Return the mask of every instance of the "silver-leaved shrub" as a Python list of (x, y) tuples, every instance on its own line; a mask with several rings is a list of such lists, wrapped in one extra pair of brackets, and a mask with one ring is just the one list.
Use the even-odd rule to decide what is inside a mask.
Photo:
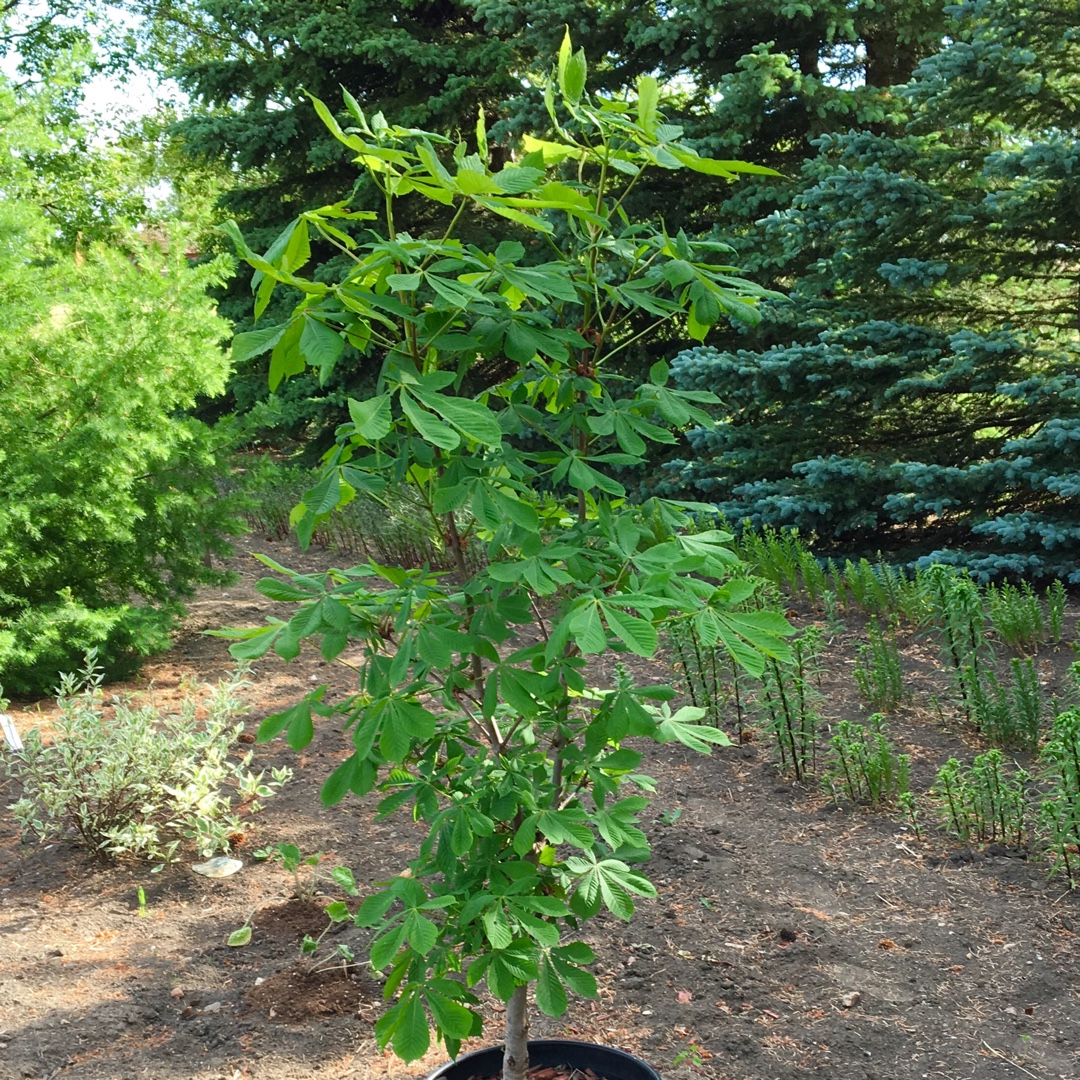
[(134, 857), (165, 863), (176, 859), (185, 843), (204, 857), (229, 850), (229, 835), (241, 829), (241, 816), (261, 809), (260, 800), (271, 795), (292, 776), (289, 768), (273, 769), (270, 777), (250, 771), (251, 752), (236, 757), (232, 752), (243, 726), (237, 719), (247, 708), (241, 694), (249, 685), (241, 668), (204, 695), (195, 687), (184, 690), (177, 712), (164, 714), (152, 703), (137, 703), (125, 697), (107, 700), (101, 688), (103, 676), (90, 653), (84, 671), (64, 676), (58, 694), (59, 712), (46, 739), (37, 728), (28, 734), (24, 750), (7, 755), (0, 767), (21, 786), (23, 796), (9, 807), (26, 832), (43, 841), (68, 836), (101, 858)]

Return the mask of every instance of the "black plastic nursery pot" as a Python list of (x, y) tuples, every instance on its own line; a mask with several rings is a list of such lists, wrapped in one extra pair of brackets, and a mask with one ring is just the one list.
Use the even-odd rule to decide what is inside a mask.
[[(620, 1050), (580, 1041), (561, 1039), (534, 1040), (528, 1043), (530, 1066), (566, 1066), (582, 1070), (589, 1069), (603, 1080), (661, 1080), (659, 1074), (643, 1061)], [(426, 1080), (468, 1080), (501, 1076), (504, 1052), (502, 1045), (470, 1053), (434, 1071)]]

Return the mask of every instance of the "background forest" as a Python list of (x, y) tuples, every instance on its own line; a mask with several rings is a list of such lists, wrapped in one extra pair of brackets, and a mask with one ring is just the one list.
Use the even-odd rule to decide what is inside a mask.
[[(632, 189), (631, 217), (661, 213), (668, 233), (728, 243), (741, 273), (772, 292), (758, 326), (721, 322), (698, 341), (654, 335), (620, 353), (630, 382), (667, 359), (679, 389), (716, 393), (715, 420), (625, 479), (641, 492), (713, 502), (729, 521), (798, 529), (821, 557), (883, 556), (907, 568), (940, 561), (968, 568), (976, 578), (1080, 579), (1080, 385), (1077, 374), (1080, 295), (1080, 3), (1018, 0), (809, 2), (540, 0), (130, 0), (95, 10), (66, 0), (12, 0), (0, 9), (0, 492), (0, 679), (9, 694), (45, 692), (93, 644), (113, 669), (164, 645), (172, 620), (247, 519), (284, 530), (304, 477), (378, 367), (339, 335), (326, 377), (300, 373), (268, 392), (273, 352), (227, 347), (230, 336), (277, 324), (297, 299), (280, 287), (254, 324), (249, 273), (237, 270), (218, 224), (234, 217), (253, 247), (264, 251), (299, 212), (346, 198), (356, 183), (349, 152), (315, 118), (305, 92), (334, 103), (346, 87), (366, 111), (470, 142), (482, 107), (496, 159), (515, 160), (523, 133), (543, 134), (549, 121), (536, 88), (567, 26), (586, 53), (593, 86), (621, 94), (649, 73), (661, 82), (661, 112), (699, 152), (766, 165), (779, 175), (747, 175), (725, 185), (685, 169)], [(438, 559), (438, 540), (416, 532), (406, 504), (381, 539)], [(398, 230), (437, 238), (446, 227), (437, 204), (403, 205)], [(125, 112), (99, 116), (101, 84), (138, 98), (149, 73), (162, 89)], [(335, 279), (340, 251), (313, 238), (314, 278)], [(349, 509), (362, 529), (376, 516), (359, 502)], [(378, 195), (359, 183), (354, 206)]]

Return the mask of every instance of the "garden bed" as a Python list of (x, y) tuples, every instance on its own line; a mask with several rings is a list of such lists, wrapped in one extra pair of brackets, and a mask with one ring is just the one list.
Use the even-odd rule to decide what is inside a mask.
[[(1080, 898), (1025, 852), (999, 844), (961, 848), (928, 821), (919, 839), (899, 813), (835, 802), (818, 784), (797, 785), (778, 771), (770, 739), (751, 727), (746, 741), (703, 758), (676, 744), (650, 749), (648, 765), (660, 791), (645, 820), (655, 850), (648, 871), (661, 892), (628, 926), (607, 915), (589, 923), (588, 936), (599, 957), (600, 1000), (575, 1003), (559, 1022), (535, 1016), (532, 1037), (567, 1036), (619, 1046), (645, 1059), (668, 1080), (792, 1080), (806, 1076), (850, 1080), (1069, 1078), (1079, 1075)], [(241, 872), (218, 881), (193, 874), (190, 859), (152, 875), (149, 866), (100, 866), (71, 844), (21, 845), (11, 815), (0, 813), (0, 1079), (174, 1080), (420, 1077), (441, 1061), (437, 1053), (409, 1068), (377, 1050), (371, 1028), (381, 1009), (380, 989), (366, 969), (335, 964), (313, 974), (298, 942), (323, 930), (318, 905), (348, 898), (329, 882), (312, 901), (288, 900), (294, 881), (278, 864), (253, 859), (254, 852), (285, 841), (353, 870), (361, 892), (405, 868), (421, 835), (404, 816), (375, 822), (374, 797), (323, 810), (317, 788), (350, 748), (339, 729), (317, 725), (314, 742), (300, 755), (279, 740), (254, 749), (258, 766), (290, 765), (297, 774), (236, 839)], [(914, 697), (887, 721), (892, 744), (911, 757), (912, 788), (922, 793), (949, 756), (968, 761), (985, 746), (949, 703), (949, 678), (928, 635), (904, 630), (899, 638), (906, 682)], [(173, 651), (147, 665), (139, 682), (166, 706), (186, 678), (215, 679), (230, 668), (227, 642), (201, 634), (209, 628), (257, 623), (274, 607), (252, 588), (264, 569), (243, 553), (234, 560), (243, 577), (234, 587), (201, 593)], [(824, 638), (820, 746), (838, 721), (867, 719), (852, 674), (865, 620), (828, 625), (819, 613), (798, 607), (790, 613), (799, 626), (821, 621)], [(292, 665), (268, 658), (257, 663), (248, 731), (319, 682), (343, 696), (351, 677), (306, 649)], [(1036, 663), (1047, 697), (1066, 693), (1070, 647), (1041, 648)], [(315, 570), (341, 560), (252, 537), (242, 547)], [(21, 731), (48, 719), (49, 702), (9, 710)], [(346, 923), (323, 942), (346, 945), (361, 956), (367, 933)], [(226, 938), (255, 911), (250, 945), (230, 949)], [(499, 1003), (487, 1002), (491, 1041), (497, 1041)], [(655, 681), (677, 677), (661, 664), (647, 676)], [(1072, 638), (1076, 613), (1069, 610), (1065, 640)]]

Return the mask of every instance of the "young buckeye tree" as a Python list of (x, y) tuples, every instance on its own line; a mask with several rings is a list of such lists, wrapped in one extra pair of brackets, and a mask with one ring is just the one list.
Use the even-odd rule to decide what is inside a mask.
[[(628, 739), (675, 740), (704, 753), (727, 738), (700, 722), (702, 710), (669, 710), (670, 688), (636, 688), (621, 667), (611, 688), (589, 688), (587, 661), (606, 652), (653, 657), (661, 625), (688, 620), (706, 645), (722, 644), (748, 671), (761, 672), (764, 656), (784, 656), (785, 619), (747, 603), (755, 591), (720, 530), (690, 533), (687, 506), (656, 500), (634, 507), (610, 470), (641, 463), (649, 442), (672, 443), (672, 429), (711, 421), (701, 407), (712, 395), (668, 389), (663, 362), (639, 385), (610, 371), (612, 358), (673, 323), (698, 340), (722, 317), (753, 322), (761, 290), (721, 263), (725, 248), (628, 219), (625, 196), (647, 169), (689, 169), (728, 180), (755, 167), (700, 158), (658, 114), (656, 80), (641, 79), (635, 107), (585, 95), (586, 60), (565, 39), (545, 99), (557, 139), (525, 139), (523, 157), (492, 173), (481, 116), (475, 154), (434, 134), (368, 121), (348, 93), (344, 98), (354, 125), (343, 130), (321, 101), (314, 108), (385, 195), (385, 217), (373, 241), (357, 242), (341, 223), (375, 216), (338, 204), (303, 214), (262, 257), (251, 251), (234, 225), (226, 228), (253, 269), (257, 313), (280, 282), (304, 294), (288, 323), (237, 335), (234, 351), (244, 357), (270, 349), (270, 385), (311, 365), (328, 373), (348, 342), (379, 367), (376, 394), (354, 401), (319, 482), (294, 512), (302, 543), (318, 520), (355, 496), (411, 485), (454, 558), (456, 574), (375, 564), (302, 576), (264, 559), (282, 578), (263, 579), (262, 593), (300, 606), (292, 620), (238, 632), (235, 656), (296, 655), (302, 638), (316, 637), (327, 660), (362, 651), (356, 694), (330, 708), (324, 687), (261, 726), (263, 740), (286, 730), (292, 747), (308, 743), (314, 715), (342, 714), (355, 748), (321, 790), (326, 804), (380, 788), (382, 815), (405, 806), (431, 829), (410, 868), (364, 900), (356, 922), (375, 929), (370, 963), (389, 972), (378, 1039), (408, 1061), (429, 1049), (429, 1022), (452, 1056), (481, 1027), (473, 990), (482, 982), (506, 1005), (505, 1078), (523, 1080), (527, 1066), (527, 989), (543, 1012), (557, 1017), (567, 1008), (567, 991), (595, 997), (591, 948), (575, 938), (581, 923), (605, 908), (625, 920), (655, 888), (637, 868), (649, 845), (637, 822), (653, 787)], [(419, 238), (394, 230), (395, 206), (403, 198), (431, 200), (448, 208), (450, 226), (441, 237)], [(311, 230), (339, 247), (351, 264), (337, 283), (302, 278)], [(515, 238), (486, 250), (455, 238), (467, 213), (536, 239), (531, 253)]]

